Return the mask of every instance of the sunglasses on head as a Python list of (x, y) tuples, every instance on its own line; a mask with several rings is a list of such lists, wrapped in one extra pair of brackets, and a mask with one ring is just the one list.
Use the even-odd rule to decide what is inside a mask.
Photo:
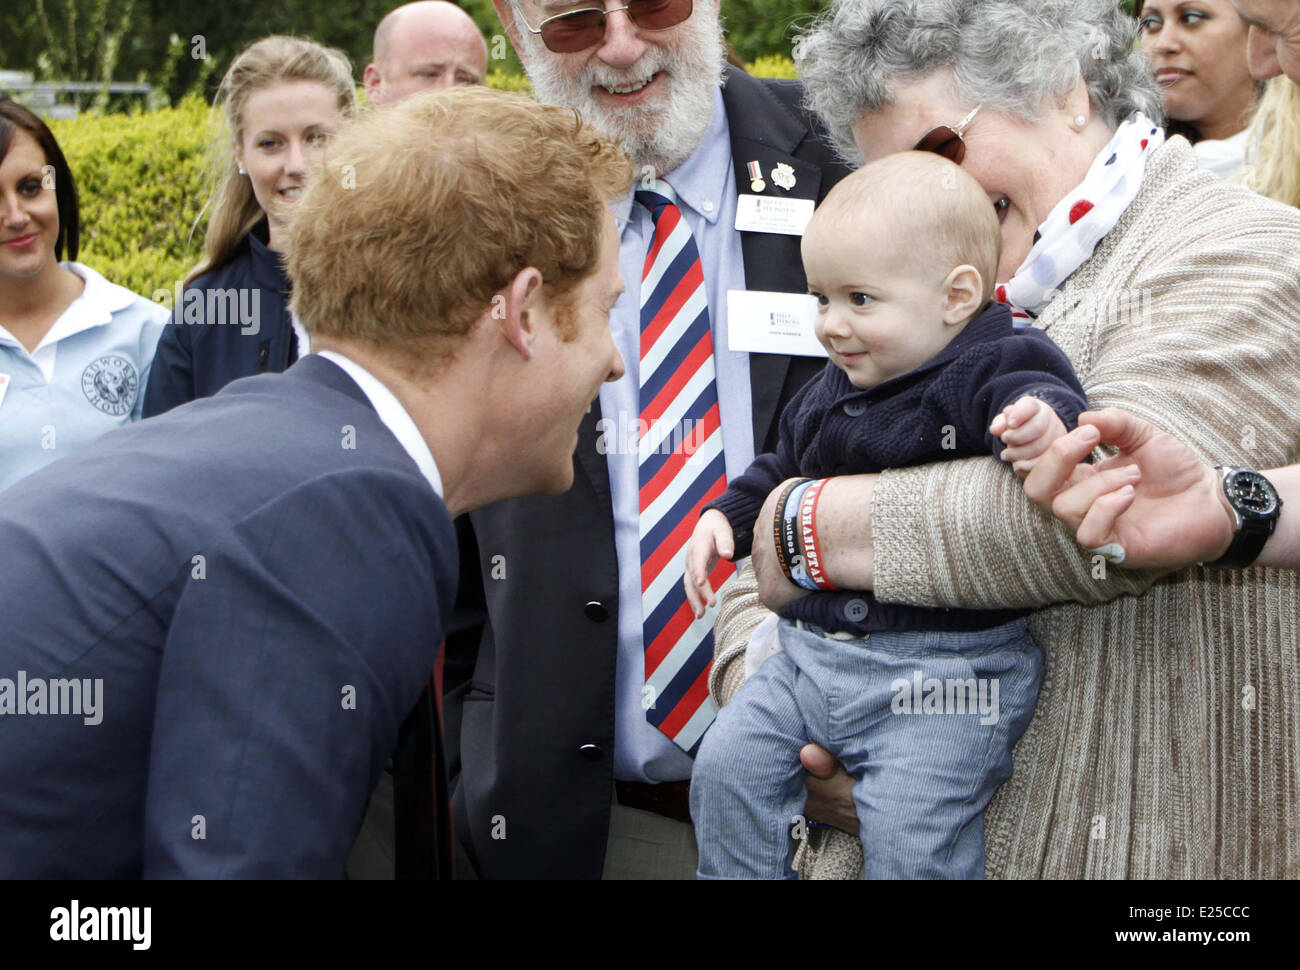
[(623, 11), (638, 29), (646, 31), (661, 31), (676, 26), (689, 18), (693, 10), (693, 0), (627, 0), (626, 5), (609, 11), (595, 6), (572, 10), (546, 19), (536, 28), (523, 21), (529, 32), (540, 35), (547, 49), (555, 53), (569, 53), (584, 50), (603, 42), (608, 15)]
[(975, 108), (955, 126), (938, 126), (932, 129), (915, 144), (914, 150), (939, 154), (960, 166), (963, 162), (966, 149), (963, 137), (964, 133), (983, 105)]

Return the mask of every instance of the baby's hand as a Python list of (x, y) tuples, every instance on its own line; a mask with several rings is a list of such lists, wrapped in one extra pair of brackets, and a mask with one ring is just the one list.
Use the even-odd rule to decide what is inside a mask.
[(733, 531), (726, 516), (716, 509), (709, 509), (699, 518), (686, 550), (684, 583), (687, 598), (697, 619), (703, 616), (706, 608), (715, 605), (715, 595), (709, 583), (709, 576), (720, 558), (731, 560), (735, 550)]
[(1067, 433), (1063, 422), (1050, 405), (1037, 397), (1025, 396), (1003, 410), (994, 420), (989, 431), (1009, 446), (1000, 454), (1002, 459), (1012, 463), (1013, 471), (1022, 478), (1028, 475), (1041, 455), (1059, 438)]

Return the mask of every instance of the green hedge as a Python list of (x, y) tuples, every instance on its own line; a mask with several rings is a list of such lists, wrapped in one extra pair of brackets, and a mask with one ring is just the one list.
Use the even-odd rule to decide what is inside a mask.
[(74, 120), (51, 122), (51, 127), (68, 160), (78, 187), (82, 230), (80, 260), (120, 284), (148, 297), (158, 288), (170, 288), (196, 263), (202, 240), (198, 232), (190, 244), (187, 239), (207, 193), (204, 176), (209, 134), (208, 107), (195, 96), (176, 107), (129, 115), (84, 115)]
[[(193, 95), (174, 108), (124, 115), (87, 115), (50, 124), (71, 166), (79, 190), (82, 237), (79, 259), (113, 281), (149, 298), (159, 289), (170, 292), (197, 262), (202, 250), (202, 226), (192, 229), (207, 195), (206, 156), (211, 131), (208, 105)], [(763, 77), (794, 77), (793, 65), (786, 57), (762, 57), (749, 66), (750, 72)], [(488, 77), (491, 87), (529, 92), (527, 79), (496, 70)]]

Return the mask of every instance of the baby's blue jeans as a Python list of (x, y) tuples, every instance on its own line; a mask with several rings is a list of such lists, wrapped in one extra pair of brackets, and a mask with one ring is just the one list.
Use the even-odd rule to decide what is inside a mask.
[(984, 873), (983, 812), (999, 785), (1012, 774), (1012, 749), (1031, 719), (1042, 677), (1043, 654), (1028, 636), (1025, 619), (972, 632), (892, 632), (842, 640), (809, 625), (782, 620), (778, 631), (783, 650), (767, 660), (721, 712), (704, 738), (695, 761), (689, 798), (699, 849), (699, 878), (796, 878), (789, 865), (796, 838), (807, 829), (802, 814), (806, 796), (799, 750), (810, 741), (832, 752), (852, 777), (867, 878), (982, 878)]

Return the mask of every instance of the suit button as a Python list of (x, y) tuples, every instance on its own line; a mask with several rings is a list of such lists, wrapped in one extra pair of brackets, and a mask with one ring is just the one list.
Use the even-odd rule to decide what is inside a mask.
[(606, 607), (601, 603), (597, 601), (590, 601), (584, 607), (584, 615), (591, 621), (595, 623), (603, 623), (608, 619), (609, 613)]
[(867, 406), (865, 402), (859, 401), (852, 401), (844, 405), (843, 409), (846, 414), (851, 417), (855, 417), (860, 416), (866, 412)]
[(603, 751), (599, 746), (592, 744), (585, 744), (579, 748), (579, 753), (587, 759), (592, 761), (599, 760), (603, 755)]

